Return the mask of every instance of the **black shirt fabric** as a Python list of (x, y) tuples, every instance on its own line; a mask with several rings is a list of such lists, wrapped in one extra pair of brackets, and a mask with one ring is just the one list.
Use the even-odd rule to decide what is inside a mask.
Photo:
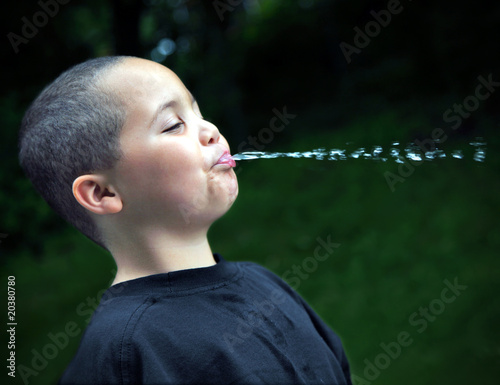
[(306, 384), (330, 384), (351, 385), (348, 363), (339, 338), (315, 313), (296, 292), (279, 277), (255, 263), (225, 261), (220, 255), (214, 254), (217, 264), (209, 267), (184, 270), (148, 276), (120, 283), (110, 287), (104, 294), (82, 338), (78, 351), (60, 380), (60, 384)]

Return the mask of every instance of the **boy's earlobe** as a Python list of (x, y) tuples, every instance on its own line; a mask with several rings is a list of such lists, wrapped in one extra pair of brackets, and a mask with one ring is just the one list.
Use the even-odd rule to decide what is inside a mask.
[(75, 198), (83, 207), (96, 214), (112, 214), (120, 212), (123, 208), (123, 204), (118, 194), (113, 187), (108, 185), (105, 177), (97, 174), (90, 174), (88, 175), (83, 175), (75, 179), (73, 183), (73, 194)]

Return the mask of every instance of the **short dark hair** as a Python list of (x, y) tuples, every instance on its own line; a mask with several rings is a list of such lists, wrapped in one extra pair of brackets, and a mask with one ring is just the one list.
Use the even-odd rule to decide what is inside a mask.
[(122, 62), (127, 57), (121, 56), (111, 56), (92, 59), (71, 68), (63, 73), (40, 93), (26, 112), (21, 124), (19, 139), (19, 158), (21, 166), (35, 188), (53, 209), (67, 221), (89, 238), (106, 249), (102, 235), (86, 209), (77, 202), (72, 192), (73, 181), (79, 176), (112, 168), (121, 155), (119, 137), (126, 118), (126, 111), (123, 103), (119, 97), (99, 84), (108, 70)]

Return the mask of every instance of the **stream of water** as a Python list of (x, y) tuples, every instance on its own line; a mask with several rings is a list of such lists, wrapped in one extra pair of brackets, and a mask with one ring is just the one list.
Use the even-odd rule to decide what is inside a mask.
[[(310, 158), (318, 160), (340, 161), (350, 159), (366, 159), (380, 161), (385, 161), (391, 159), (398, 163), (404, 163), (406, 159), (417, 161), (431, 161), (444, 158), (462, 159), (466, 158), (462, 149), (458, 149), (452, 150), (447, 153), (436, 146), (430, 151), (424, 150), (414, 143), (407, 144), (404, 148), (400, 148), (400, 143), (395, 141), (391, 143), (387, 152), (384, 152), (383, 146), (375, 145), (369, 149), (362, 147), (352, 150), (334, 148), (334, 149), (319, 148), (308, 151), (300, 152), (265, 152), (255, 151), (243, 152), (233, 155), (232, 158), (237, 161), (260, 159), (289, 158)], [(468, 144), (474, 149), (472, 159), (477, 162), (484, 162), (486, 158), (486, 143), (483, 138), (477, 138)]]

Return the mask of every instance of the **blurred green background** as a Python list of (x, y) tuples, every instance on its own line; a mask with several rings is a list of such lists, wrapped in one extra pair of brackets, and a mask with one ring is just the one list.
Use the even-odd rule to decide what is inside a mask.
[[(499, 145), (499, 87), (465, 115), (456, 129), (442, 114), (467, 100), (472, 101), (481, 76), (500, 82), (500, 61), (498, 46), (499, 4), (485, 1), (426, 1), (226, 0), (72, 1), (65, 4), (45, 1), (8, 2), (1, 15), (3, 29), (0, 116), (2, 126), (0, 184), (1, 219), (0, 224), (1, 282), (7, 287), (7, 276), (16, 275), (17, 363), (25, 368), (12, 380), (5, 369), (1, 383), (55, 384), (77, 348), (81, 332), (64, 339), (60, 335), (70, 326), (82, 331), (99, 297), (114, 277), (114, 264), (110, 256), (56, 216), (34, 191), (17, 164), (17, 133), (22, 114), (39, 91), (63, 70), (90, 57), (115, 54), (135, 55), (158, 61), (175, 70), (197, 98), (205, 116), (219, 127), (235, 152), (250, 149), (249, 136), (257, 137), (256, 151), (304, 151), (320, 147), (353, 149), (381, 145), (386, 157), (393, 141), (399, 141), (401, 151), (410, 141), (428, 139), (435, 128), (442, 128), (448, 137), (440, 146), (448, 155), (447, 159), (414, 163), (408, 171), (390, 157), (387, 162), (353, 159), (342, 161), (318, 161), (310, 158), (241, 161), (237, 169), (241, 194), (232, 209), (210, 229), (211, 248), (229, 260), (253, 260), (286, 277), (343, 340), (356, 384), (497, 384), (500, 373), (500, 302)], [(263, 134), (276, 110), (285, 108), (296, 117), (271, 139)], [(311, 264), (319, 238), (341, 244), (326, 260)], [(453, 301), (441, 302), (445, 280), (466, 286)], [(479, 136), (487, 143), (485, 162), (474, 162), (471, 143)], [(389, 357), (383, 346), (393, 346), (401, 332), (408, 332), (411, 342)], [(407, 176), (389, 188), (386, 172)], [(2, 333), (2, 357), (7, 358), (7, 333)], [(449, 158), (453, 149), (465, 152), (462, 160)], [(26, 23), (38, 23), (32, 37)], [(367, 28), (372, 37), (355, 37)], [(352, 47), (347, 58), (341, 44)], [(397, 11), (388, 17), (387, 8)]]

